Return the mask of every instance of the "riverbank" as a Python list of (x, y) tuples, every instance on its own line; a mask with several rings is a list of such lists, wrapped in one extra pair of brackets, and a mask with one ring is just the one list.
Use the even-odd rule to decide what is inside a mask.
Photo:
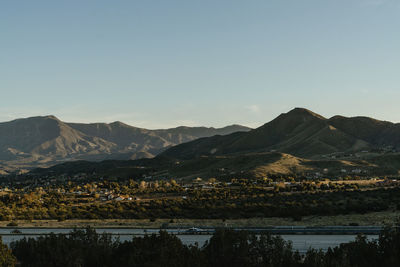
[(217, 219), (158, 219), (154, 220), (144, 219), (108, 219), (102, 220), (98, 219), (94, 220), (67, 220), (63, 221), (51, 220), (34, 220), (30, 221), (22, 220), (13, 221), (18, 225), (10, 226), (10, 221), (0, 221), (0, 227), (19, 228), (83, 228), (89, 226), (96, 228), (158, 228), (167, 227), (171, 228), (198, 227), (208, 227), (213, 228), (224, 227), (247, 228), (256, 227), (283, 226), (287, 225), (296, 226), (340, 226), (357, 225), (364, 226), (368, 225), (373, 226), (378, 226), (396, 223), (400, 217), (400, 211), (389, 212), (389, 210), (384, 212), (378, 212), (363, 214), (355, 214), (332, 216), (311, 216), (303, 217), (300, 222), (289, 218), (256, 218), (227, 220)]

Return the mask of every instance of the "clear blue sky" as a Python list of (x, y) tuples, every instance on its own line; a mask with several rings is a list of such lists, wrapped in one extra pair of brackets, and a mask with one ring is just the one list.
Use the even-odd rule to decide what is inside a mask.
[(256, 127), (297, 106), (305, 107), (328, 117), (338, 114), (349, 116), (365, 115), (400, 123), (400, 0), (253, 0), (249, 1), (221, 0), (182, 1), (146, 0), (70, 0), (66, 1), (42, 0), (2, 0), (0, 6), (0, 121), (29, 116), (52, 114), (65, 121), (88, 122), (108, 122), (119, 120), (139, 127), (160, 128), (187, 125), (221, 126), (234, 123)]

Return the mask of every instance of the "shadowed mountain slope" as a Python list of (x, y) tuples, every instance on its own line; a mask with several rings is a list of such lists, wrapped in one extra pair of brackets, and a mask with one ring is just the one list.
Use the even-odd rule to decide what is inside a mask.
[[(142, 159), (130, 161), (107, 161), (97, 162), (77, 161), (64, 163), (45, 169), (34, 169), (29, 175), (43, 177), (57, 175), (72, 175), (84, 173), (91, 175), (95, 174), (100, 177), (111, 177), (141, 179), (145, 176), (157, 179), (181, 178), (190, 180), (197, 177), (206, 178), (219, 178), (229, 180), (232, 178), (262, 178), (270, 175), (274, 175), (278, 176), (283, 175), (312, 176), (316, 173), (323, 173), (327, 168), (330, 172), (326, 173), (327, 177), (352, 175), (352, 170), (360, 169), (366, 172), (356, 175), (400, 175), (400, 154), (391, 154), (373, 157), (366, 159), (350, 159), (346, 160), (324, 159), (306, 159), (293, 156), (288, 154), (275, 152), (268, 152), (266, 153), (250, 153), (220, 156), (202, 156), (197, 158), (184, 160), (177, 161), (170, 158), (162, 157), (158, 157), (151, 159)], [(343, 174), (341, 170), (346, 170), (347, 173)]]
[(242, 131), (247, 131), (251, 129), (243, 126), (237, 125), (228, 126), (220, 129), (203, 127), (180, 127), (162, 130), (149, 130), (130, 126), (120, 122), (115, 122), (110, 124), (101, 123), (91, 124), (82, 124), (72, 123), (68, 124), (73, 128), (90, 136), (95, 136), (116, 144), (120, 153), (126, 153), (131, 152), (135, 154), (139, 152), (143, 153), (149, 157), (151, 157), (172, 146), (197, 139), (203, 137), (208, 137), (216, 135), (222, 135)]
[(206, 155), (222, 155), (242, 153), (247, 153), (277, 151), (307, 158), (313, 158), (329, 154), (343, 152), (354, 152), (388, 146), (395, 148), (400, 148), (400, 125), (362, 117), (348, 118), (336, 116), (330, 119), (327, 119), (306, 109), (301, 108), (297, 108), (287, 113), (282, 114), (270, 122), (258, 128), (245, 133), (233, 134), (225, 136), (217, 136), (201, 139), (171, 148), (161, 154), (161, 156), (186, 159)]

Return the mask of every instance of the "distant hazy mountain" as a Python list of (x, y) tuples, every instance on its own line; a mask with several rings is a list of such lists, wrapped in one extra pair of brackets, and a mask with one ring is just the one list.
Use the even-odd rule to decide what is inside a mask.
[(246, 132), (241, 132), (223, 136), (216, 136), (207, 138), (203, 138), (173, 147), (162, 153), (161, 156), (182, 159), (188, 159), (195, 158), (199, 156), (224, 155), (243, 153), (278, 152), (286, 153), (300, 157), (310, 158), (314, 158), (339, 152), (354, 152), (380, 148), (387, 148), (400, 149), (400, 124), (396, 124), (388, 122), (380, 121), (365, 117), (360, 117), (348, 118), (340, 116), (336, 116), (330, 119), (327, 119), (306, 109), (297, 108), (287, 113), (282, 114), (272, 121), (256, 129)]
[(116, 149), (116, 145), (103, 139), (93, 136), (89, 136), (72, 128), (65, 123), (52, 116), (34, 117), (26, 119), (20, 119), (4, 123), (0, 123), (0, 160), (15, 160), (21, 158), (27, 158), (31, 157), (36, 158), (50, 157), (54, 158), (67, 157), (71, 157), (75, 155), (95, 153), (109, 153)]
[(163, 130), (150, 130), (133, 127), (120, 122), (88, 124), (68, 123), (63, 122), (53, 116), (47, 116), (13, 120), (9, 122), (0, 123), (0, 159), (1, 165), (35, 166), (52, 163), (80, 159), (94, 160), (115, 159), (133, 159), (147, 157), (152, 157), (169, 147), (199, 138), (232, 133), (238, 131), (247, 131), (251, 129), (238, 125), (234, 125), (219, 129), (202, 127), (181, 127)]

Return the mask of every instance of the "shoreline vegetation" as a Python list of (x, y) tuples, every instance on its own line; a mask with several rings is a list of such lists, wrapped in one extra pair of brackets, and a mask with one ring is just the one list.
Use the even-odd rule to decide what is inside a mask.
[(400, 211), (385, 211), (381, 212), (375, 212), (363, 214), (353, 214), (330, 216), (304, 216), (300, 222), (289, 218), (274, 217), (268, 218), (229, 219), (224, 220), (220, 219), (129, 219), (74, 219), (61, 221), (55, 220), (28, 220), (0, 221), (0, 228), (84, 228), (89, 226), (93, 228), (151, 228), (158, 229), (162, 228), (200, 227), (210, 228), (227, 227), (250, 227), (287, 226), (347, 226), (351, 225), (368, 226), (377, 226), (392, 225), (396, 223), (400, 217)]
[(364, 235), (358, 235), (355, 240), (324, 251), (310, 248), (304, 255), (293, 249), (292, 242), (284, 240), (281, 236), (262, 233), (256, 234), (245, 231), (238, 231), (222, 229), (217, 230), (203, 246), (193, 245), (185, 246), (178, 237), (161, 230), (158, 234), (145, 235), (141, 237), (134, 237), (129, 241), (113, 240), (110, 234), (99, 234), (93, 229), (89, 227), (83, 230), (74, 229), (67, 235), (54, 233), (36, 238), (25, 238), (11, 243), (9, 248), (0, 241), (0, 265), (9, 267), (20, 266), (34, 267), (75, 266), (97, 267), (104, 266), (143, 266), (154, 267), (159, 266), (170, 267), (240, 267), (244, 266), (255, 267), (356, 267), (399, 266), (400, 233), (398, 228), (385, 228), (380, 234), (378, 240), (370, 240)]

